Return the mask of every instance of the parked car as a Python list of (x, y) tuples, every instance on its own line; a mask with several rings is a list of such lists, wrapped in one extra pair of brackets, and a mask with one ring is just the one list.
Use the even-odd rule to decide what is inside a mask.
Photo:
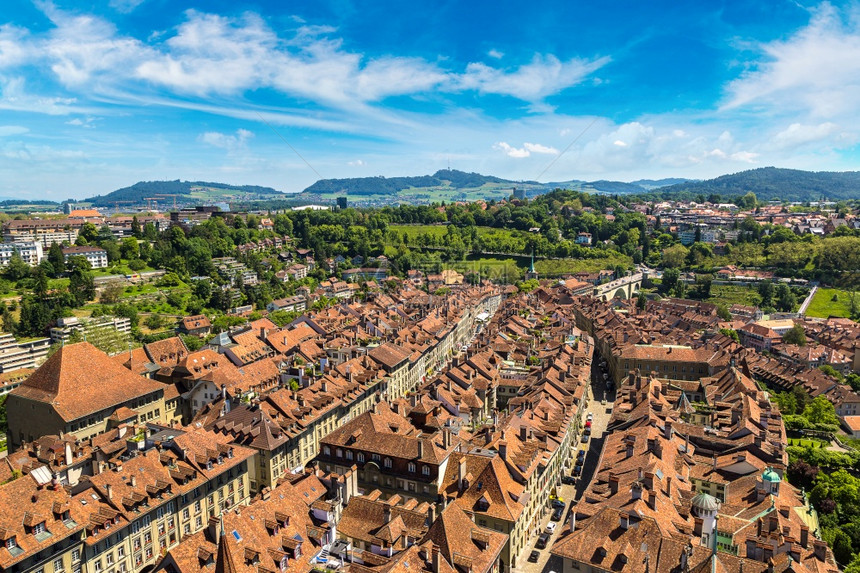
[(583, 443), (588, 443), (590, 435), (586, 434), (582, 436), (581, 441)]
[(551, 521), (547, 524), (545, 532), (550, 535), (554, 533), (557, 524)]
[(530, 562), (535, 563), (538, 561), (540, 555), (538, 551), (534, 550), (532, 550), (528, 558), (529, 563)]
[(565, 507), (565, 503), (562, 499), (558, 498), (552, 500), (551, 505), (554, 509), (562, 508), (563, 509)]
[(592, 412), (588, 412), (586, 419), (589, 422), (593, 420), (593, 414)]
[(576, 484), (576, 480), (573, 476), (565, 475), (566, 476), (562, 476), (561, 480), (563, 484), (568, 485), (574, 485)]
[(545, 532), (540, 534), (535, 546), (538, 549), (542, 549), (546, 548), (548, 542), (550, 537), (548, 533)]
[(592, 426), (592, 421), (588, 420), (585, 423), (585, 427), (587, 428), (591, 428)]
[(588, 436), (591, 435), (591, 428), (592, 427), (588, 426), (584, 428), (583, 432), (584, 436)]
[(578, 458), (575, 463), (575, 466), (582, 466), (584, 463), (584, 458)]
[(582, 449), (580, 449), (577, 454), (577, 458), (580, 459), (584, 458), (586, 455), (586, 450)]
[(572, 475), (578, 477), (581, 475), (583, 466), (575, 466), (572, 472)]
[(563, 514), (563, 509), (559, 508), (558, 508), (552, 513), (551, 517), (551, 521), (557, 522), (561, 521)]

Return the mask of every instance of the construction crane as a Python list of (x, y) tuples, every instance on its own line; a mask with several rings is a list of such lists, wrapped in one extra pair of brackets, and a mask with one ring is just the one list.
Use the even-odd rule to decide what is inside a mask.
[(124, 204), (135, 203), (132, 201), (112, 201), (115, 205), (115, 210), (118, 211), (119, 209), (119, 204)]
[(155, 194), (155, 197), (159, 198), (172, 197), (173, 197), (173, 207), (175, 211), (177, 207), (176, 201), (176, 197), (180, 197), (182, 195), (174, 194)]
[(144, 197), (143, 200), (147, 202), (147, 208), (149, 211), (153, 211), (155, 206), (157, 206), (157, 198), (153, 197)]

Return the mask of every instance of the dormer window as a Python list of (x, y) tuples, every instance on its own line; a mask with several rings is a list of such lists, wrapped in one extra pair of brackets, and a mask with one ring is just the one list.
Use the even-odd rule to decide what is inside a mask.
[(416, 470), (416, 465), (413, 463), (411, 461), (408, 465), (408, 470), (410, 473), (414, 473)]
[(361, 463), (365, 462), (365, 458), (364, 454), (359, 452), (357, 455), (357, 461)]
[(45, 532), (45, 522), (41, 522), (36, 524), (33, 526), (33, 534), (36, 535), (40, 534)]
[(329, 446), (324, 446), (323, 449), (323, 451), (325, 455), (329, 455), (331, 454), (331, 450)]
[(390, 458), (385, 458), (384, 463), (384, 467), (387, 468), (391, 468), (392, 466), (392, 462)]
[(429, 476), (430, 474), (430, 470), (429, 466), (426, 466), (426, 465), (422, 467), (422, 474), (426, 476)]
[(206, 463), (207, 470), (211, 470), (213, 467), (212, 461), (210, 460)]
[(8, 550), (12, 551), (11, 550), (18, 547), (15, 535), (5, 540), (5, 546)]
[(232, 458), (233, 456), (233, 449), (232, 447), (228, 449), (227, 456), (228, 458)]

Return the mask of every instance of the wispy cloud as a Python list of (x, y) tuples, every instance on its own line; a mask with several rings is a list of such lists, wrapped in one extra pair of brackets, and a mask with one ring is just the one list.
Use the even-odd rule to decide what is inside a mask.
[(756, 45), (761, 61), (728, 85), (724, 109), (733, 109), (746, 106), (754, 106), (773, 112), (807, 112), (816, 117), (831, 118), (848, 111), (856, 114), (860, 91), (860, 12), (852, 9), (841, 10), (826, 2), (812, 10), (812, 17), (808, 25), (786, 39)]

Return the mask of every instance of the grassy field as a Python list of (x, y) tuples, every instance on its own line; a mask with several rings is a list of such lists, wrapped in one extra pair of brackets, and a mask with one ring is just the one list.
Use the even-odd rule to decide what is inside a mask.
[[(410, 240), (414, 240), (418, 235), (427, 234), (437, 237), (444, 237), (447, 233), (447, 225), (390, 225), (389, 229), (395, 231), (401, 236), (406, 233)], [(508, 236), (515, 235), (527, 235), (526, 232), (507, 229), (502, 229), (490, 227), (476, 227), (478, 236), (499, 235)]]
[(738, 304), (752, 306), (757, 306), (761, 299), (756, 290), (753, 288), (737, 285), (721, 285), (714, 284), (711, 288), (711, 296), (707, 302), (719, 305), (724, 305), (728, 308), (733, 304)]
[(561, 259), (535, 260), (535, 269), (540, 277), (558, 276), (562, 274), (569, 274), (579, 272), (587, 272), (592, 273), (607, 269), (611, 270), (618, 265), (627, 266), (632, 264), (632, 258), (613, 252), (613, 256), (596, 259)]
[[(832, 316), (837, 317), (850, 317), (850, 293), (844, 290), (825, 288), (819, 288), (816, 293), (806, 312), (807, 316), (814, 317), (827, 318)], [(860, 294), (857, 294), (857, 302), (860, 306)], [(835, 294), (837, 298), (837, 301), (832, 300)]]

